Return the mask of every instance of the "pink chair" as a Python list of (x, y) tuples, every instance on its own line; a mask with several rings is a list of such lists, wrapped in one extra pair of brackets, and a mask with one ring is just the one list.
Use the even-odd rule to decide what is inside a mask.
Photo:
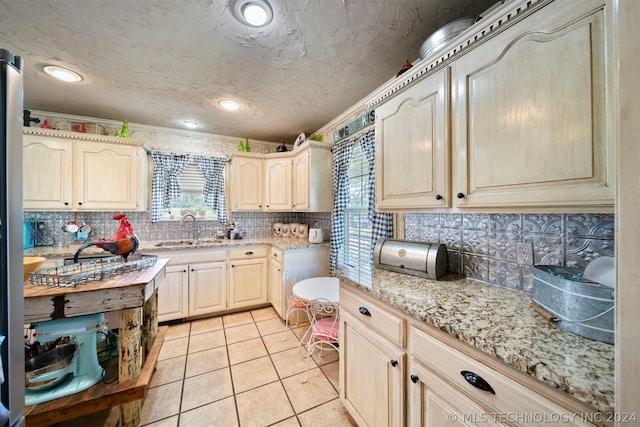
[[(307, 307), (307, 301), (303, 300), (299, 298), (294, 295), (291, 295), (288, 300), (288, 305), (285, 317), (285, 327), (284, 336), (281, 341), (285, 341), (287, 337), (287, 332), (289, 324), (289, 317), (293, 312), (298, 311), (302, 311), (306, 313)], [(306, 333), (302, 338), (303, 340), (306, 336)]]
[(306, 375), (302, 382), (306, 383), (309, 377), (309, 372), (312, 355), (319, 348), (321, 355), (324, 348), (332, 348), (338, 352), (339, 330), (339, 307), (336, 303), (323, 299), (314, 299), (308, 303), (307, 309), (310, 325), (308, 332), (310, 334), (309, 339), (306, 345), (307, 353), (307, 368)]

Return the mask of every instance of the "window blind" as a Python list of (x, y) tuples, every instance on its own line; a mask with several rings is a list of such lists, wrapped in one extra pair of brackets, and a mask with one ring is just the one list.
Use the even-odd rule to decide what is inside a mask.
[(204, 188), (205, 180), (194, 161), (190, 161), (185, 168), (181, 175), (178, 176), (178, 182), (179, 182), (181, 191), (186, 193), (193, 194), (203, 194)]

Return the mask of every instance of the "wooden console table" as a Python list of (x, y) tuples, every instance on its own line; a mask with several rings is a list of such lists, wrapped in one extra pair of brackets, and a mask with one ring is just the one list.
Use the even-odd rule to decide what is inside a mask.
[(164, 279), (167, 260), (158, 259), (155, 265), (144, 270), (123, 274), (112, 278), (73, 287), (60, 287), (38, 286), (26, 282), (24, 287), (25, 309), (25, 324), (97, 313), (120, 311), (119, 326), (119, 361), (118, 366), (119, 382), (114, 384), (99, 383), (85, 391), (25, 408), (26, 427), (53, 424), (116, 406), (121, 405), (121, 425), (126, 426), (136, 426), (140, 423), (141, 402), (154, 370), (167, 327), (158, 329), (157, 316), (157, 288)]

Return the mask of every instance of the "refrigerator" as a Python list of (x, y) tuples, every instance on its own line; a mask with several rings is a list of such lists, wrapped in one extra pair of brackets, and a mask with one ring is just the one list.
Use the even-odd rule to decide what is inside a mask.
[(0, 396), (3, 415), (0, 425), (14, 427), (24, 425), (25, 392), (24, 385), (24, 347), (23, 252), (23, 224), (22, 179), (23, 175), (22, 144), (23, 79), (22, 58), (0, 47), (0, 178), (1, 182), (0, 189), (0, 335), (4, 336), (4, 342), (0, 344), (3, 382), (0, 386)]

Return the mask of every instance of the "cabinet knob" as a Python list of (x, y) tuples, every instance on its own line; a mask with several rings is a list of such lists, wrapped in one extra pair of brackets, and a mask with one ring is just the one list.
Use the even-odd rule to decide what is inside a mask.
[(268, 209), (270, 205), (266, 205), (266, 206)]
[(416, 375), (411, 375), (410, 378), (411, 380), (414, 384), (418, 382), (419, 381), (419, 377)]
[(186, 273), (187, 271), (188, 270), (184, 269), (183, 272)]
[(365, 307), (359, 307), (359, 312), (363, 315), (367, 316), (371, 316), (371, 314), (369, 310)]
[(461, 193), (457, 193), (456, 197), (459, 199), (463, 199), (465, 196), (464, 194), (460, 192)]
[(83, 203), (82, 202), (78, 202), (78, 205), (82, 205)]
[(69, 202), (64, 202), (64, 205), (67, 206), (69, 205)]
[(192, 268), (191, 271), (194, 272), (196, 270)]
[(398, 361), (393, 359), (389, 361), (391, 362), (389, 363), (393, 366), (391, 367), (397, 367), (398, 363)]
[(438, 193), (435, 197), (436, 200), (442, 200), (443, 198), (443, 196), (439, 194)]
[(472, 372), (468, 371), (461, 371), (460, 374), (464, 377), (467, 382), (475, 387), (488, 392), (495, 395), (496, 394), (494, 390), (483, 378), (476, 374)]

